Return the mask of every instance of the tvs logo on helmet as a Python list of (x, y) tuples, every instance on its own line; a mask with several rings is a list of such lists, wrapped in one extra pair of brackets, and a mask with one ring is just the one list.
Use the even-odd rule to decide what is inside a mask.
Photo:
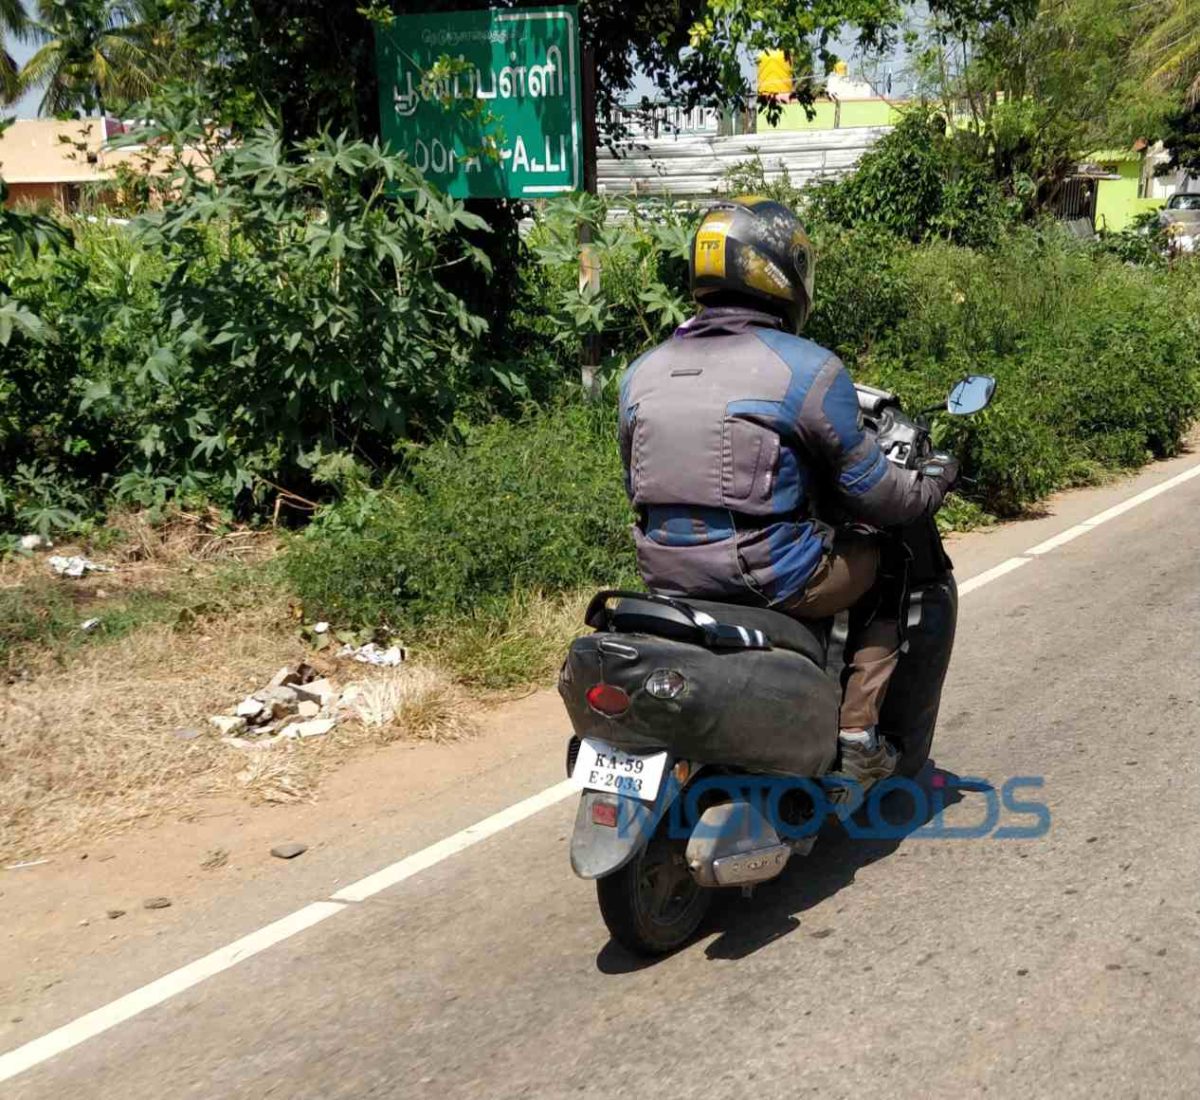
[(707, 219), (697, 233), (694, 252), (695, 276), (724, 278), (726, 271), (726, 248), (728, 232), (732, 223), (732, 215), (726, 216), (713, 216)]

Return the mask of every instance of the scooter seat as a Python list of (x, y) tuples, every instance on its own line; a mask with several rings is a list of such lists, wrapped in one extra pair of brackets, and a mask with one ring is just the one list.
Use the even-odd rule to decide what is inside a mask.
[[(719, 623), (763, 632), (773, 648), (791, 651), (804, 656), (823, 669), (827, 658), (828, 620), (804, 622), (767, 608), (693, 599), (677, 599), (674, 601), (710, 616)], [(632, 633), (644, 633), (690, 641), (695, 629), (689, 617), (683, 612), (666, 604), (632, 598), (624, 598), (619, 601), (613, 611), (612, 625), (615, 630)]]

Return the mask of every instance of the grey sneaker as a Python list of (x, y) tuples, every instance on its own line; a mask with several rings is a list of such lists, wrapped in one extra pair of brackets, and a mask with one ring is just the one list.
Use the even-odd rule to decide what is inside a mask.
[(839, 736), (840, 762), (836, 773), (855, 781), (864, 789), (893, 774), (899, 761), (899, 755), (886, 738), (879, 738), (873, 729), (861, 737)]

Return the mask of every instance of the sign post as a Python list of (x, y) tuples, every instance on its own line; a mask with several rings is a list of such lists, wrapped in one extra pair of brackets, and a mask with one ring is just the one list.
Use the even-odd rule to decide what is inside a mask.
[[(584, 190), (590, 194), (597, 194), (597, 176), (596, 155), (598, 139), (595, 109), (596, 96), (594, 51), (589, 46), (583, 52)], [(591, 223), (582, 220), (579, 227), (580, 260), (579, 287), (581, 293), (599, 294), (601, 287), (600, 258), (593, 244)], [(600, 394), (599, 370), (602, 357), (601, 337), (599, 333), (589, 333), (583, 340), (581, 363), (581, 383), (585, 396), (592, 400), (598, 399)]]
[(453, 197), (538, 199), (579, 190), (584, 186), (584, 112), (581, 94), (582, 72), (577, 13), (573, 4), (553, 7), (497, 9), (398, 16), (377, 34), (382, 139), (394, 152), (402, 152), (431, 181)]

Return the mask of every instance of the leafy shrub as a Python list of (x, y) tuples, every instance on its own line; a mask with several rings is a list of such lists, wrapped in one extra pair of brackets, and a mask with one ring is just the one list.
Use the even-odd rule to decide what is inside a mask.
[(854, 172), (842, 180), (824, 183), (813, 189), (808, 211), (814, 220), (848, 228), (874, 226), (914, 242), (937, 238), (975, 247), (992, 244), (1017, 213), (1005, 201), (986, 164), (977, 157), (970, 145), (939, 116), (923, 108), (907, 112), (895, 129), (880, 139), (862, 158)]
[(308, 613), (359, 626), (435, 624), (450, 617), (472, 613), (503, 614), (511, 596), (529, 589), (566, 590), (618, 583), (632, 578), (632, 545), (627, 528), (631, 518), (623, 491), (614, 412), (608, 407), (562, 405), (515, 422), (497, 421), (466, 429), (461, 439), (448, 439), (428, 447), (416, 457), (406, 478), (395, 478), (380, 488), (353, 487), (340, 502), (326, 509), (292, 545), (287, 560), (287, 572)]
[[(995, 249), (982, 252), (940, 243), (878, 250), (875, 265), (833, 263), (839, 297), (823, 300), (813, 323), (825, 339), (840, 335), (839, 347), (856, 377), (893, 388), (914, 408), (937, 403), (957, 378), (968, 372), (994, 374), (1000, 382), (995, 403), (984, 416), (945, 424), (946, 438), (960, 452), (975, 483), (964, 490), (996, 515), (1012, 515), (1058, 487), (1086, 481), (1097, 469), (1129, 467), (1176, 452), (1185, 431), (1200, 410), (1200, 354), (1195, 336), (1200, 317), (1186, 297), (1192, 276), (1183, 266), (1171, 271), (1129, 266), (1079, 243), (1057, 227), (1009, 233)], [(875, 236), (852, 233), (825, 243), (854, 257), (879, 245)]]
[[(272, 131), (260, 131), (236, 145), (211, 149), (211, 162), (179, 157), (170, 202), (131, 224), (75, 222), (73, 244), (55, 251), (7, 248), (8, 220), (0, 224), (0, 517), (27, 524), (31, 507), (15, 471), (25, 469), (24, 481), (57, 481), (65, 495), (90, 490), (93, 506), (113, 488), (131, 495), (201, 492), (225, 502), (261, 500), (277, 483), (304, 493), (314, 464), (330, 453), (345, 451), (369, 462), (386, 461), (407, 440), (437, 434), (463, 403), (480, 410), (501, 384), (477, 353), (485, 325), (443, 282), (443, 274), (473, 267), (485, 273), (485, 257), (465, 236), (487, 229), (480, 218), (432, 190), (406, 161), (373, 145), (325, 136), (287, 148)], [(166, 147), (197, 135), (167, 129), (151, 135)]]
[(1164, 227), (1158, 224), (1159, 210), (1147, 210), (1137, 215), (1131, 225), (1120, 231), (1101, 230), (1096, 241), (1096, 248), (1126, 262), (1148, 266), (1165, 265), (1169, 239)]
[[(637, 354), (663, 339), (692, 312), (686, 284), (690, 240), (699, 213), (693, 206), (652, 200), (623, 204), (587, 195), (549, 203), (528, 236), (529, 262), (521, 272), (524, 302), (514, 325), (519, 334), (517, 352), (535, 357), (551, 353), (562, 378), (569, 378), (578, 370), (585, 338), (600, 338), (607, 377), (617, 374)], [(592, 247), (600, 268), (600, 291), (579, 288), (579, 225), (589, 225), (593, 239)]]

